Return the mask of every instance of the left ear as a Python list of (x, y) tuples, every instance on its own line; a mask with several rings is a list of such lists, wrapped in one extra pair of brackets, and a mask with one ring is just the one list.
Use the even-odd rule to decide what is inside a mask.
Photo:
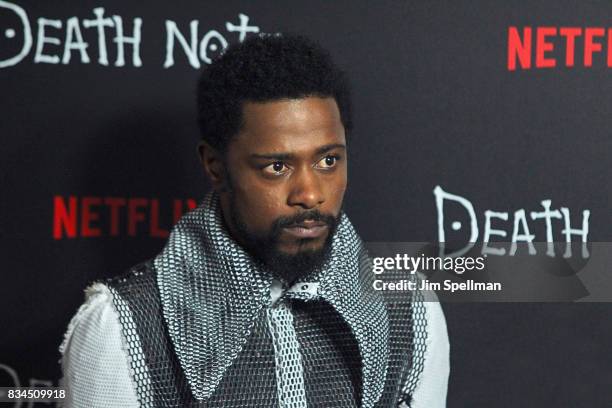
[(208, 144), (206, 141), (200, 141), (197, 146), (198, 155), (205, 172), (212, 184), (213, 188), (219, 192), (224, 192), (227, 188), (227, 181), (222, 153)]

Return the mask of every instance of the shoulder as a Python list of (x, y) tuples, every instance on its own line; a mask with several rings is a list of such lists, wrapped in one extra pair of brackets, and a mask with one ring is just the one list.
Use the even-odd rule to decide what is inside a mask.
[(416, 336), (415, 352), (413, 356), (413, 376), (415, 378), (411, 408), (430, 407), (445, 407), (450, 367), (450, 345), (446, 322), (441, 304), (436, 296), (433, 292), (424, 294), (424, 299), (415, 303), (413, 313)]
[(108, 286), (102, 283), (96, 283), (85, 289), (86, 299), (71, 320), (60, 348), (63, 377), (60, 384), (69, 391), (69, 400), (67, 406), (75, 407), (120, 406), (138, 406), (132, 382), (125, 343), (122, 334), (118, 314), (113, 303), (113, 295)]
[(133, 266), (121, 274), (113, 278), (106, 280), (105, 284), (109, 286), (112, 289), (122, 286), (126, 284), (141, 283), (145, 281), (155, 281), (155, 270), (153, 264), (153, 260), (149, 259)]
[(63, 355), (67, 348), (71, 347), (74, 342), (78, 343), (94, 334), (110, 333), (114, 332), (115, 325), (118, 325), (118, 317), (113, 305), (113, 297), (108, 286), (102, 283), (94, 283), (85, 290), (85, 301), (80, 307), (70, 322), (62, 343), (60, 346), (60, 351)]

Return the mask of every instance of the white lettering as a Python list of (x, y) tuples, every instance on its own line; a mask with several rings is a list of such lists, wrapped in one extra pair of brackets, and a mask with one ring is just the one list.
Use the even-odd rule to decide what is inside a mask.
[(174, 38), (176, 37), (180, 44), (181, 44), (190, 64), (194, 68), (200, 68), (200, 63), (198, 59), (197, 52), (198, 20), (191, 21), (190, 26), (190, 44), (188, 44), (186, 39), (179, 30), (175, 22), (171, 20), (166, 20), (166, 59), (164, 63), (164, 68), (168, 68), (174, 65)]
[[(62, 64), (69, 64), (71, 57), (71, 50), (74, 49), (80, 51), (81, 63), (89, 63), (90, 61), (89, 57), (86, 51), (88, 44), (84, 42), (82, 34), (80, 30), (79, 22), (77, 17), (70, 17), (66, 23), (66, 38), (64, 46), (64, 52), (62, 60)], [(76, 38), (76, 41), (73, 39)]]
[(493, 234), (494, 235), (502, 237), (506, 237), (507, 235), (506, 231), (497, 229), (491, 229), (491, 218), (497, 218), (506, 221), (508, 220), (508, 212), (496, 212), (488, 210), (485, 213), (485, 223), (484, 228), (483, 241), (482, 254), (487, 254), (498, 255), (502, 256), (506, 253), (504, 248), (494, 248), (489, 246), (490, 238)]
[[(589, 230), (589, 223), (590, 210), (584, 210), (583, 212), (582, 229), (572, 229), (571, 227), (570, 214), (569, 209), (565, 207), (561, 207), (560, 210), (564, 217), (565, 227), (562, 232), (565, 236), (566, 246), (566, 250), (564, 254), (564, 258), (568, 258), (572, 256), (571, 245), (571, 236), (576, 235), (580, 236), (582, 240), (582, 243), (586, 244), (588, 236)], [(588, 249), (586, 245), (582, 245), (582, 254), (583, 258), (587, 258), (589, 255)]]
[(38, 30), (36, 51), (34, 59), (34, 63), (43, 63), (58, 64), (60, 60), (59, 56), (55, 55), (48, 55), (43, 53), (43, 48), (45, 44), (59, 45), (61, 41), (57, 38), (47, 37), (45, 31), (46, 26), (52, 27), (58, 29), (62, 28), (62, 22), (59, 20), (51, 20), (43, 18), (38, 18), (37, 22), (38, 24)]
[(226, 22), (226, 28), (228, 32), (239, 32), (239, 41), (242, 42), (244, 41), (248, 32), (255, 33), (259, 33), (260, 30), (258, 26), (248, 26), (249, 18), (247, 15), (240, 13), (239, 16), (240, 21), (240, 25), (237, 26), (231, 23)]
[[(15, 65), (22, 61), (32, 48), (32, 34), (29, 19), (24, 9), (14, 4), (4, 1), (0, 1), (0, 8), (5, 8), (14, 12), (18, 16), (21, 21), (23, 36), (23, 44), (19, 53), (12, 57), (4, 60), (0, 60), (0, 69)], [(9, 38), (15, 38), (15, 29), (10, 28), (5, 31), (5, 35)]]
[(531, 212), (530, 215), (533, 220), (542, 219), (542, 217), (545, 221), (546, 231), (547, 253), (548, 256), (553, 257), (555, 256), (553, 241), (552, 218), (556, 218), (560, 219), (562, 218), (561, 214), (558, 210), (550, 211), (551, 205), (551, 201), (552, 200), (549, 199), (541, 201), (541, 205), (543, 206), (544, 210), (543, 212)]
[(108, 62), (106, 40), (105, 27), (110, 27), (114, 26), (112, 18), (104, 18), (104, 14), (105, 10), (101, 7), (96, 7), (93, 11), (97, 19), (91, 20), (87, 19), (83, 21), (83, 27), (88, 28), (96, 27), (98, 36), (98, 63), (101, 65), (107, 66)]
[[(528, 251), (530, 255), (536, 254), (536, 250), (532, 242), (535, 237), (535, 235), (530, 234), (528, 226), (526, 217), (526, 213), (524, 209), (519, 210), (515, 211), (514, 218), (514, 225), (512, 237), (512, 244), (508, 255), (514, 256), (516, 252), (517, 248), (516, 243), (520, 241), (528, 243), (529, 247)], [(520, 234), (519, 232), (521, 225), (524, 233)]]
[(208, 64), (212, 63), (212, 59), (208, 57), (208, 51), (209, 49), (214, 52), (218, 50), (218, 45), (209, 42), (214, 38), (216, 38), (224, 50), (228, 45), (228, 44), (224, 37), (216, 30), (211, 30), (205, 35), (200, 44), (200, 57), (202, 61)]
[(122, 18), (117, 15), (113, 15), (112, 17), (115, 23), (116, 29), (116, 34), (113, 40), (117, 45), (117, 58), (115, 64), (116, 67), (120, 67), (125, 66), (124, 50), (125, 44), (132, 44), (132, 65), (136, 67), (142, 67), (142, 62), (140, 56), (141, 30), (142, 22), (142, 18), (133, 18), (133, 36), (129, 37), (124, 35)]
[[(436, 200), (436, 205), (438, 217), (438, 241), (440, 244), (440, 256), (449, 256), (447, 257), (461, 256), (471, 249), (478, 238), (479, 232), (474, 208), (470, 201), (460, 196), (445, 192), (439, 185), (434, 188), (434, 193)], [(444, 222), (444, 200), (452, 200), (462, 205), (468, 213), (470, 217), (470, 235), (468, 243), (465, 247), (451, 254), (444, 254), (445, 237)]]

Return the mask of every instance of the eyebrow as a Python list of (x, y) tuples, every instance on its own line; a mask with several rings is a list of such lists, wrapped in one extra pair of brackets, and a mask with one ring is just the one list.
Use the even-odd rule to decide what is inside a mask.
[[(294, 155), (290, 153), (267, 153), (259, 154), (255, 153), (250, 155), (251, 158), (258, 159), (284, 160), (288, 160), (294, 158)], [(315, 155), (319, 155), (327, 152), (334, 149), (338, 148), (342, 149), (346, 149), (346, 145), (341, 143), (337, 143), (335, 144), (330, 144), (319, 147), (315, 152)]]

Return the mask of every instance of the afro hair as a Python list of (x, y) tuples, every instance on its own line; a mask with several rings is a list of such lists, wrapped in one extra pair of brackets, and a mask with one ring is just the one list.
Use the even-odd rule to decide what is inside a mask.
[(345, 73), (334, 64), (329, 53), (316, 43), (301, 35), (289, 34), (264, 34), (248, 38), (243, 42), (230, 46), (203, 71), (198, 86), (198, 118), (202, 139), (216, 149), (225, 152), (232, 138), (240, 131), (243, 122), (242, 107), (245, 102), (266, 102), (284, 99), (299, 99), (312, 96), (334, 98), (337, 104), (345, 131), (349, 132), (352, 126), (349, 88)]

